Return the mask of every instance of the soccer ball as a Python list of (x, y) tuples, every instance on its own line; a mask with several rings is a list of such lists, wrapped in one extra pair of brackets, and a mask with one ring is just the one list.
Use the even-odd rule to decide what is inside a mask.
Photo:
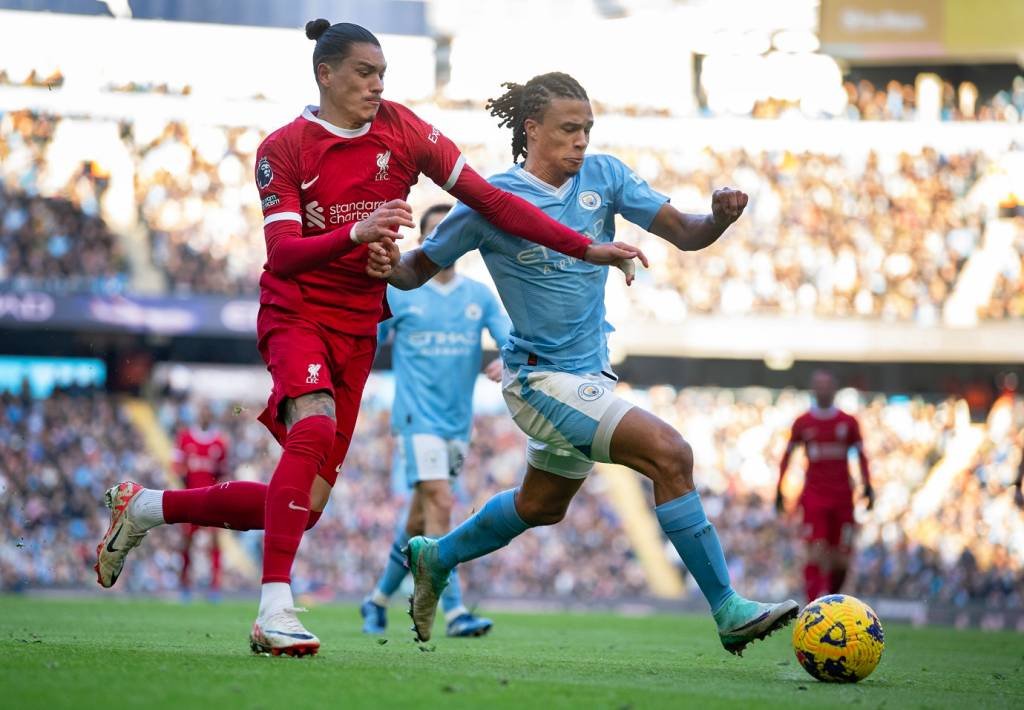
[(869, 676), (878, 665), (884, 648), (884, 633), (878, 617), (870, 607), (858, 599), (848, 595), (835, 594), (818, 598), (806, 606), (797, 619), (793, 634), (793, 646), (797, 659), (806, 671), (818, 680), (826, 682), (857, 682)]

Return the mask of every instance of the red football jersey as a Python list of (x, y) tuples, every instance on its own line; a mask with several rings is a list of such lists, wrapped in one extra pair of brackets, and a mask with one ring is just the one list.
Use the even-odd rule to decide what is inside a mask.
[[(359, 129), (345, 130), (317, 118), (315, 107), (309, 107), (294, 121), (269, 135), (257, 151), (256, 180), (262, 202), (269, 245), (271, 229), (282, 221), (300, 222), (302, 238), (320, 235), (360, 221), (389, 200), (406, 198), (421, 172), (447, 190), (457, 181), (465, 163), (459, 149), (437, 130), (400, 104), (383, 100), (374, 120)], [(373, 335), (382, 316), (386, 281), (366, 276), (367, 246), (357, 244), (327, 265), (288, 276), (270, 270), (269, 260), (260, 281), (261, 303), (281, 308), (341, 332), (358, 335)]]
[(791, 442), (804, 445), (808, 462), (802, 498), (825, 499), (829, 500), (840, 499), (852, 501), (852, 482), (848, 464), (848, 455), (851, 447), (861, 445), (862, 441), (858, 423), (854, 417), (834, 407), (826, 410), (813, 409), (796, 418), (791, 431)]
[(201, 485), (208, 485), (224, 473), (227, 459), (227, 447), (225, 439), (217, 430), (204, 431), (196, 429), (184, 429), (179, 432), (173, 457), (174, 462), (184, 467), (186, 487), (195, 487)]

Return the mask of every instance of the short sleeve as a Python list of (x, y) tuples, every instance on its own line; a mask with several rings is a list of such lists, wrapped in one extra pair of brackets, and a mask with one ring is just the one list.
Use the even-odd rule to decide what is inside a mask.
[(465, 160), (459, 148), (437, 128), (422, 119), (409, 109), (401, 107), (401, 111), (408, 150), (412, 156), (419, 171), (426, 175), (445, 191), (449, 190), (455, 185), (465, 164)]
[(483, 236), (481, 219), (473, 210), (459, 202), (444, 218), (427, 238), (422, 247), (423, 251), (430, 260), (442, 268), (450, 266), (461, 256), (480, 246)]
[(289, 220), (297, 222), (301, 225), (300, 180), (296, 152), (289, 147), (289, 143), (283, 135), (277, 134), (269, 137), (262, 143), (257, 152), (255, 171), (255, 179), (260, 197), (265, 226), (278, 221)]
[(649, 228), (658, 212), (670, 198), (652, 189), (647, 182), (619, 160), (610, 156), (606, 156), (616, 184), (616, 211), (629, 221), (645, 230)]

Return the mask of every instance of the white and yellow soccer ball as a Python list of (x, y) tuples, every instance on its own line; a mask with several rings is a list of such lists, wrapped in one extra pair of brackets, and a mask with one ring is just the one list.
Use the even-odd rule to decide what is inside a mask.
[(835, 594), (818, 598), (805, 607), (797, 619), (793, 633), (793, 646), (797, 659), (806, 671), (818, 680), (826, 682), (857, 682), (869, 676), (877, 667), (884, 649), (884, 632), (877, 616), (867, 604), (849, 595)]

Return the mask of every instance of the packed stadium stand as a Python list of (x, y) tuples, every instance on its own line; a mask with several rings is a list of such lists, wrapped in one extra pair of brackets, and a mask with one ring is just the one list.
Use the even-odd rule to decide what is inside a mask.
[[(841, 396), (861, 420), (878, 496), (876, 510), (863, 513), (849, 591), (873, 597), (944, 602), (961, 607), (983, 602), (989, 609), (1020, 609), (1024, 604), (1024, 513), (1014, 505), (1011, 487), (1020, 457), (1020, 442), (1007, 424), (1022, 413), (1006, 397), (984, 425), (969, 425), (963, 401), (877, 396), (860, 397), (848, 391)], [(106, 486), (128, 477), (158, 488), (168, 485), (167, 471), (148, 447), (121, 400), (92, 389), (58, 390), (43, 400), (8, 392), (0, 396), (4, 535), (18, 543), (0, 551), (0, 581), (5, 589), (83, 587), (92, 583), (93, 547), (107, 521), (98, 503)], [(754, 595), (781, 595), (798, 589), (802, 556), (794, 516), (777, 517), (772, 506), (777, 469), (791, 420), (808, 405), (806, 396), (793, 391), (662, 387), (628, 394), (686, 432), (695, 449), (695, 477), (728, 552), (734, 584)], [(532, 531), (503, 552), (469, 564), (462, 574), (469, 596), (550, 599), (579, 603), (650, 597), (650, 586), (601, 476), (596, 475), (575, 499), (562, 525)], [(365, 411), (351, 452), (325, 515), (308, 543), (330, 555), (299, 554), (295, 576), (297, 591), (322, 598), (354, 598), (371, 590), (403, 504), (389, 478), (392, 449), (387, 410)], [(507, 415), (477, 416), (473, 446), (460, 487), (457, 519), (475, 509), (495, 491), (515, 485), (523, 469), (523, 437)], [(265, 480), (278, 448), (248, 409), (214, 401), (217, 425), (231, 442), (231, 477)], [(119, 588), (132, 592), (174, 592), (178, 589), (181, 532), (173, 526), (150, 532)], [(151, 403), (167, 437), (192, 417), (193, 405), (176, 394), (164, 394)], [(228, 592), (250, 589), (254, 583), (229, 561), (223, 587)], [(234, 533), (244, 554), (258, 560), (260, 533)], [(963, 447), (962, 464), (947, 472), (941, 464)], [(209, 571), (202, 560), (196, 565), (201, 577)]]
[[(731, 231), (727, 240), (699, 254), (681, 254), (627, 226), (622, 238), (641, 242), (655, 258), (651, 272), (641, 274), (639, 287), (628, 292), (637, 313), (650, 320), (676, 320), (689, 314), (755, 314), (871, 318), (936, 325), (967, 261), (984, 244), (986, 222), (994, 217), (1003, 198), (985, 177), (1012, 163), (1019, 152), (995, 157), (981, 150), (892, 152), (839, 155), (777, 151), (754, 152), (618, 146), (613, 143), (600, 148), (623, 159), (685, 210), (703, 211), (714, 188), (733, 184), (752, 195), (750, 214)], [(162, 275), (163, 289), (171, 293), (253, 294), (264, 262), (261, 217), (249, 173), (262, 133), (253, 127), (190, 126), (172, 121), (161, 126), (122, 125), (121, 136), (134, 173), (134, 198), (147, 246), (144, 259)], [(52, 194), (70, 195), (70, 203), (26, 197), (48, 182), (48, 142), (61, 118), (24, 113), (8, 114), (0, 125), (0, 149), (10, 154), (3, 172), (12, 192), (3, 196), (4, 264), (15, 286), (57, 281), (68, 287), (116, 290), (126, 282), (124, 249), (97, 217), (106, 182), (102, 168), (87, 162)], [(1024, 240), (1024, 216), (1010, 220), (1016, 258), (992, 273), (986, 288), (992, 296), (975, 309), (982, 320), (1022, 316), (1020, 247)], [(494, 144), (465, 146), (470, 162), (487, 174), (507, 167), (507, 148), (496, 130)], [(439, 197), (436, 190), (423, 186), (410, 197), (418, 212)]]

